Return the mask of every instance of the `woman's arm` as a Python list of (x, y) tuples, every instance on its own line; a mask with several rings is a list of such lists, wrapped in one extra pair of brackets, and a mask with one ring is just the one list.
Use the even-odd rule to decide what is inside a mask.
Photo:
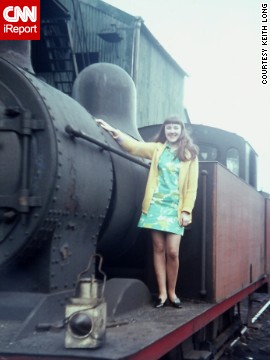
[(156, 148), (157, 143), (149, 143), (135, 140), (130, 136), (124, 133), (119, 130), (114, 128), (107, 123), (103, 120), (99, 119), (96, 119), (96, 122), (103, 128), (110, 133), (111, 133), (112, 137), (118, 142), (120, 146), (131, 154), (137, 156), (149, 159), (152, 159), (153, 154)]
[(182, 226), (186, 226), (190, 223), (192, 219), (192, 215), (191, 215), (195, 202), (197, 194), (198, 182), (198, 173), (199, 169), (198, 158), (196, 157), (195, 159), (191, 161), (188, 173), (187, 186), (184, 196), (182, 209), (180, 216), (180, 223)]
[(197, 194), (198, 183), (198, 179), (199, 167), (198, 158), (196, 157), (195, 159), (190, 162), (190, 163), (187, 182), (187, 186), (184, 197), (184, 201), (182, 211), (189, 213), (191, 213), (193, 209), (195, 202)]

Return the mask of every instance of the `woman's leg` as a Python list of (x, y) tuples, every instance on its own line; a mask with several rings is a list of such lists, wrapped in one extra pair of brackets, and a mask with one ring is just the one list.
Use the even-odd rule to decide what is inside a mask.
[(154, 267), (158, 285), (159, 291), (159, 298), (163, 301), (167, 300), (166, 278), (166, 267), (165, 246), (165, 233), (158, 231), (153, 230), (152, 232), (153, 248), (153, 257)]
[(175, 291), (178, 274), (179, 266), (179, 251), (181, 236), (176, 234), (168, 233), (166, 235), (166, 261), (167, 259), (166, 266), (167, 278), (168, 292), (168, 296), (171, 301), (175, 301), (176, 295)]

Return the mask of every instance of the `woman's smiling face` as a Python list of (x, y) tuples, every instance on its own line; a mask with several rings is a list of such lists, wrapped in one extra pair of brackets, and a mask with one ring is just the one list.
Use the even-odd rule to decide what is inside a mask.
[(165, 135), (167, 142), (171, 144), (175, 144), (179, 139), (182, 131), (181, 125), (180, 124), (176, 124), (172, 123), (170, 124), (166, 124), (165, 127)]

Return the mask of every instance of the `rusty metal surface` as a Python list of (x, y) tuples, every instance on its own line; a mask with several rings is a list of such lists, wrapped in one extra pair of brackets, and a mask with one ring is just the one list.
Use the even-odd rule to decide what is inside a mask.
[(213, 199), (214, 229), (213, 246), (214, 250), (213, 254), (214, 284), (216, 301), (223, 299), (262, 277), (265, 271), (264, 264), (264, 225), (265, 221), (264, 206), (264, 198), (254, 189), (222, 167), (217, 165), (216, 169), (215, 194)]
[[(235, 293), (252, 282), (261, 278), (266, 274), (265, 267), (265, 222), (264, 197), (252, 187), (217, 162), (200, 162), (200, 176), (198, 194), (193, 214), (193, 220), (190, 230), (186, 231), (181, 243), (180, 260), (180, 277), (178, 285), (179, 293), (188, 298), (203, 299), (211, 302), (220, 301)], [(206, 209), (203, 208), (204, 199), (203, 178), (203, 172), (207, 172), (206, 201)], [(205, 225), (205, 265), (203, 261), (203, 229)], [(205, 284), (202, 288), (202, 272), (205, 273)], [(205, 217), (205, 224), (203, 224), (204, 215)]]

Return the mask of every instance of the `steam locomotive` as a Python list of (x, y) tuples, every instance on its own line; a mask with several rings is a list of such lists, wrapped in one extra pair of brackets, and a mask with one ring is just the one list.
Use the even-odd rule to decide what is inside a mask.
[[(269, 198), (256, 190), (256, 152), (239, 136), (209, 127), (192, 126), (195, 138), (201, 149), (199, 189), (192, 224), (187, 230), (181, 245), (179, 282), (176, 288), (183, 298), (184, 309), (178, 310), (167, 307), (159, 311), (151, 307), (151, 296), (156, 290), (151, 259), (151, 244), (147, 231), (139, 230), (137, 226), (149, 165), (145, 161), (126, 154), (108, 134), (96, 124), (95, 118), (102, 118), (139, 140), (147, 139), (149, 129), (142, 129), (140, 134), (135, 123), (136, 92), (133, 82), (123, 69), (111, 64), (94, 64), (83, 70), (75, 81), (72, 98), (53, 88), (30, 72), (5, 59), (0, 58), (0, 162), (1, 166), (0, 191), (0, 359), (47, 358), (130, 359), (189, 358), (187, 348), (200, 354), (201, 358), (211, 358), (213, 351), (204, 347), (211, 342), (218, 348), (217, 336), (230, 326), (235, 331), (235, 306), (258, 289), (268, 285), (270, 240), (269, 227)], [(90, 286), (103, 281), (107, 313), (101, 320), (106, 335), (101, 347), (92, 351), (84, 345), (87, 338), (97, 343), (98, 333), (95, 328), (97, 305), (88, 307), (82, 302), (82, 312), (76, 308), (74, 322), (64, 312), (72, 298), (77, 305), (82, 294), (74, 293), (80, 283), (80, 275), (85, 268), (94, 275), (94, 281), (87, 277)], [(73, 349), (65, 345), (65, 330), (68, 326), (76, 343)], [(96, 254), (102, 258), (102, 272), (95, 258)], [(105, 273), (108, 280), (98, 276)]]

